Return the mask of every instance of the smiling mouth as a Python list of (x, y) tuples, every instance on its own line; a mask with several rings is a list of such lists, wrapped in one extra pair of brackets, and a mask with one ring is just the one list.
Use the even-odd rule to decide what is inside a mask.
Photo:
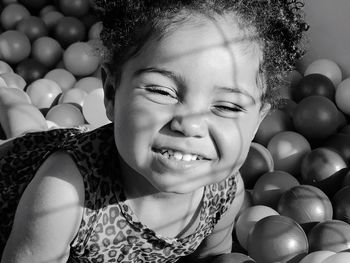
[(183, 161), (188, 162), (192, 161), (209, 160), (209, 159), (204, 158), (204, 157), (197, 154), (188, 153), (184, 153), (176, 150), (168, 149), (153, 149), (155, 152), (160, 154), (165, 158), (169, 159), (170, 160)]

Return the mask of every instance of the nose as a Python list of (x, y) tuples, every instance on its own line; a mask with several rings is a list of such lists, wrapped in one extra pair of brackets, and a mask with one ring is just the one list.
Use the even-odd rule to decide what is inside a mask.
[(182, 134), (187, 137), (198, 137), (198, 138), (206, 136), (207, 132), (208, 132), (204, 114), (198, 113), (193, 113), (195, 114), (180, 115), (174, 116), (170, 124), (171, 130)]

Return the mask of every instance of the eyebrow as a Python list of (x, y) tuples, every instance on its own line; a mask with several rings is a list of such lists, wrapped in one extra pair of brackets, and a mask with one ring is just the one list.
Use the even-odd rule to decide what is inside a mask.
[(146, 68), (141, 68), (134, 72), (133, 77), (137, 77), (145, 73), (157, 73), (169, 78), (173, 81), (179, 86), (185, 86), (185, 82), (184, 78), (180, 75), (176, 73), (162, 68), (148, 67)]
[[(177, 85), (181, 86), (185, 86), (185, 82), (184, 78), (180, 75), (174, 72), (165, 69), (152, 67), (149, 67), (145, 68), (141, 68), (134, 72), (133, 77), (137, 77), (145, 73), (157, 73), (169, 78), (174, 81)], [(216, 91), (217, 90), (223, 91), (229, 93), (241, 94), (247, 97), (251, 100), (254, 105), (256, 104), (256, 99), (248, 92), (243, 89), (236, 87), (231, 87), (222, 86), (216, 87)]]
[(256, 99), (248, 92), (243, 89), (236, 87), (217, 87), (218, 90), (221, 90), (226, 92), (227, 93), (232, 93), (239, 94), (243, 95), (247, 97), (251, 100), (253, 105), (257, 104), (256, 103)]

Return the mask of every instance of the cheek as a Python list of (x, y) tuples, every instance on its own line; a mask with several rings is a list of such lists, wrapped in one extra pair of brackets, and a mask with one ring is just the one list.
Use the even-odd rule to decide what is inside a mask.
[(217, 129), (217, 133), (216, 137), (217, 145), (219, 152), (221, 147), (221, 152), (225, 159), (229, 162), (238, 163), (238, 164), (242, 162), (247, 154), (252, 140), (254, 136), (254, 132), (257, 125), (257, 120), (255, 119), (246, 118), (239, 120), (233, 120), (225, 125), (221, 129)]

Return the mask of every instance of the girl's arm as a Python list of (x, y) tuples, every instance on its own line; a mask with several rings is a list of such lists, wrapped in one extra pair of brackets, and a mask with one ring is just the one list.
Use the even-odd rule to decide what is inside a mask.
[[(242, 205), (244, 198), (245, 193), (243, 179), (242, 181), (241, 175), (238, 175), (237, 186), (237, 190), (235, 198), (230, 206), (226, 212), (223, 216), (218, 222), (214, 228), (212, 234), (205, 239), (194, 253), (194, 254), (185, 259), (179, 262), (200, 262), (202, 263), (207, 262), (211, 262), (214, 260), (215, 256), (223, 254), (230, 253), (232, 248), (232, 233), (236, 217)], [(215, 263), (219, 263), (221, 261), (215, 261)]]
[(84, 194), (84, 186), (82, 178), (74, 162), (67, 153), (58, 152), (51, 155), (43, 164), (23, 194), (16, 212), (13, 228), (5, 248), (1, 263), (18, 263), (22, 262), (31, 263), (51, 263), (66, 262), (69, 256), (70, 248), (70, 243), (75, 236), (79, 228), (83, 210)]

